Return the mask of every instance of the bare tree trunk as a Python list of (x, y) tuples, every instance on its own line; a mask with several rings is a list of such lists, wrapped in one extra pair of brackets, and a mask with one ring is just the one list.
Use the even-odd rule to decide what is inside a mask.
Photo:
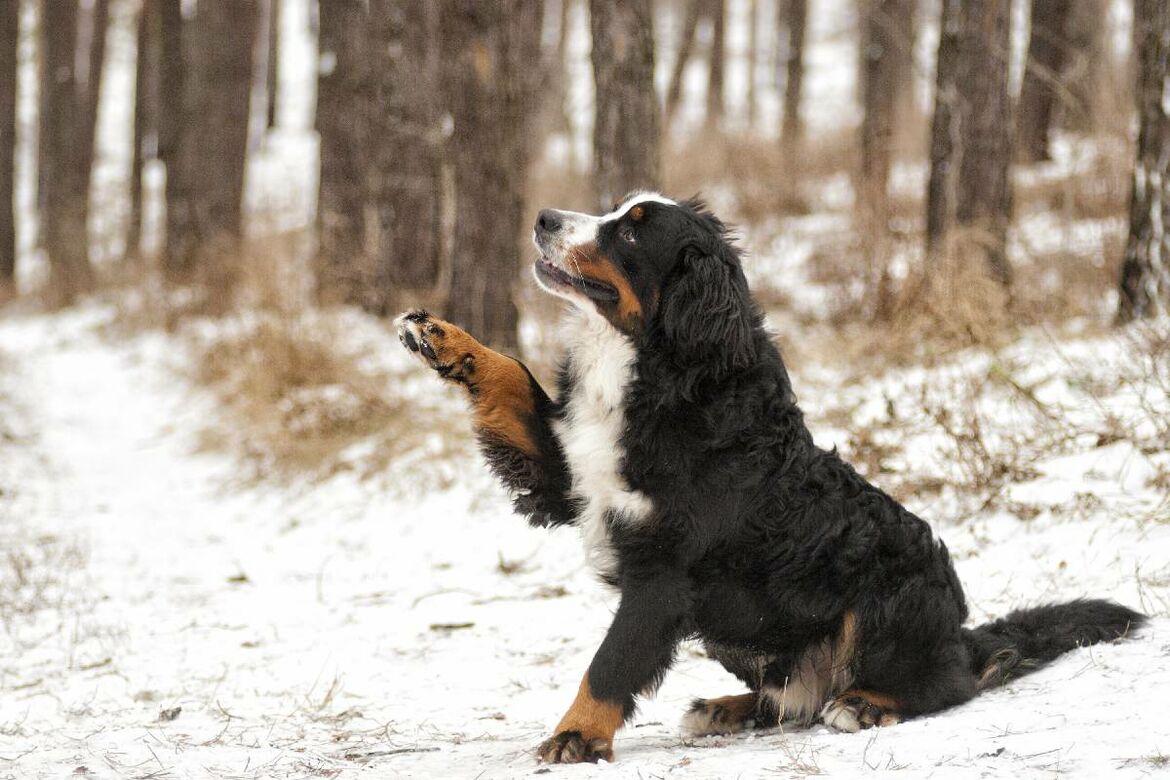
[(443, 59), (444, 92), (455, 124), (450, 142), (456, 193), (452, 288), (448, 309), (451, 319), (484, 341), (501, 349), (517, 346), (517, 310), (511, 295), (520, 265), (519, 237), (525, 221), (524, 190), (531, 156), (529, 118), (538, 114), (535, 85), (538, 81), (542, 3), (537, 0), (501, 0), (489, 4), (473, 0), (446, 0), (443, 5), (442, 38), (447, 49)]
[(14, 173), (18, 63), (17, 59), (21, 3), (14, 0), (0, 4), (0, 302), (16, 293), (16, 244), (14, 200), (15, 178)]
[(632, 190), (643, 188), (656, 189), (660, 182), (658, 106), (654, 83), (654, 47), (651, 0), (591, 0), (592, 60), (596, 87), (594, 137), (594, 186), (596, 198), (603, 210)]
[(748, 53), (747, 116), (749, 129), (755, 129), (758, 119), (758, 98), (757, 79), (760, 57), (760, 7), (759, 0), (749, 0), (749, 48)]
[(930, 168), (927, 192), (926, 241), (928, 255), (935, 255), (940, 248), (947, 229), (953, 217), (955, 196), (954, 187), (957, 167), (956, 152), (959, 128), (959, 98), (955, 82), (961, 41), (962, 21), (960, 10), (961, 0), (943, 0), (940, 21), (940, 34), (936, 70), (935, 102), (929, 154)]
[(1164, 98), (1170, 92), (1170, 7), (1162, 0), (1135, 0), (1134, 40), (1138, 63), (1136, 93), (1139, 117), (1139, 130), (1130, 206), (1130, 229), (1120, 276), (1120, 295), (1118, 319), (1123, 322), (1146, 317), (1170, 310), (1170, 193), (1170, 112)]
[(790, 170), (795, 169), (803, 137), (803, 123), (801, 117), (801, 106), (803, 86), (804, 58), (808, 9), (808, 0), (784, 0), (777, 5), (781, 13), (780, 28), (783, 32), (782, 52), (785, 65), (785, 83), (781, 135), (781, 147), (786, 166)]
[(266, 67), (266, 128), (271, 130), (277, 126), (277, 111), (279, 86), (280, 34), (282, 4), (283, 0), (269, 0), (268, 13), (266, 23), (267, 28)]
[[(93, 153), (91, 109), (96, 106), (97, 85), (92, 83), (95, 75), (90, 55), (94, 41), (104, 37), (104, 27), (93, 26), (88, 49), (79, 51), (79, 9), (76, 0), (60, 0), (44, 4), (44, 17), (41, 26), (45, 49), (45, 65), (51, 77), (47, 79), (47, 93), (42, 104), (47, 112), (42, 119), (47, 130), (47, 145), (41, 157), (45, 165), (43, 218), (45, 245), (50, 267), (50, 301), (57, 305), (68, 305), (93, 287), (94, 278), (89, 256), (87, 225), (89, 176)], [(103, 17), (99, 2), (92, 10), (95, 20)]]
[(1070, 42), (1065, 33), (1073, 0), (1031, 0), (1031, 31), (1026, 63), (1018, 106), (1017, 152), (1020, 159), (1031, 162), (1050, 159), (1048, 144), (1054, 113), (1065, 89), (1063, 76), (1065, 63), (1070, 51)]
[(148, 154), (148, 145), (157, 138), (159, 45), (159, 9), (158, 0), (143, 0), (137, 25), (137, 44), (133, 128), (134, 136), (131, 165), (130, 188), (131, 202), (126, 238), (126, 252), (129, 257), (138, 257), (141, 239), (143, 186), (142, 179), (144, 164)]
[(677, 55), (672, 70), (668, 88), (665, 109), (666, 120), (668, 125), (672, 122), (681, 99), (682, 84), (686, 67), (693, 53), (698, 24), (701, 14), (703, 0), (689, 0), (686, 4), (684, 22), (677, 50)]
[(188, 254), (190, 213), (193, 208), (191, 183), (184, 162), (184, 145), (192, 140), (183, 131), (183, 124), (186, 113), (185, 102), (188, 41), (182, 15), (182, 0), (157, 0), (159, 13), (159, 46), (158, 157), (165, 167), (166, 236), (162, 254), (162, 267), (167, 276), (177, 279), (180, 275), (179, 260)]
[(1111, 87), (1107, 75), (1109, 71), (1110, 47), (1109, 0), (1072, 0), (1072, 7), (1065, 28), (1065, 34), (1070, 48), (1063, 72), (1064, 102), (1057, 121), (1060, 126), (1085, 133), (1095, 133), (1101, 120), (1113, 115), (1124, 114), (1129, 107), (1126, 99)]
[(376, 251), (373, 302), (375, 312), (387, 313), (395, 309), (394, 292), (401, 287), (421, 292), (436, 286), (441, 256), (442, 159), (439, 103), (438, 8), (434, 3), (419, 3), (414, 0), (371, 0), (372, 30), (376, 40), (369, 50), (375, 62), (376, 100), (371, 116), (375, 126), (367, 139), (376, 176), (369, 189), (378, 217), (378, 244)]
[(255, 45), (259, 22), (258, 8), (252, 0), (223, 0), (217, 3), (199, 3), (194, 19), (183, 20), (183, 51), (185, 63), (180, 151), (177, 161), (190, 194), (186, 210), (172, 217), (168, 203), (168, 256), (165, 268), (175, 281), (191, 281), (196, 273), (230, 273), (236, 260), (228, 258), (242, 237), (243, 195)]
[(963, 34), (955, 80), (959, 95), (959, 142), (961, 157), (957, 170), (955, 220), (973, 240), (971, 248), (982, 254), (991, 277), (1006, 285), (1012, 280), (1006, 253), (1006, 239), (1011, 213), (1011, 99), (1009, 93), (1010, 27), (1011, 0), (962, 0)]
[(706, 122), (708, 128), (717, 128), (722, 121), (724, 114), (724, 85), (726, 6), (725, 0), (709, 0), (713, 27), (711, 48), (709, 53)]
[(372, 261), (366, 248), (366, 180), (368, 167), (369, 121), (367, 115), (373, 95), (372, 65), (367, 50), (369, 21), (364, 0), (335, 0), (320, 4), (319, 54), (320, 58), (316, 120), (320, 141), (320, 172), (317, 215), (318, 249), (317, 284), (319, 297), (328, 302), (342, 302), (368, 305), (365, 295), (372, 285)]
[(879, 317), (886, 314), (890, 305), (887, 262), (889, 213), (887, 191), (893, 152), (893, 137), (900, 90), (899, 76), (903, 76), (904, 53), (911, 44), (914, 5), (913, 0), (862, 0), (862, 76), (861, 87), (863, 110), (860, 145), (861, 159), (858, 192), (858, 227), (868, 256), (872, 290), (877, 290), (876, 313)]

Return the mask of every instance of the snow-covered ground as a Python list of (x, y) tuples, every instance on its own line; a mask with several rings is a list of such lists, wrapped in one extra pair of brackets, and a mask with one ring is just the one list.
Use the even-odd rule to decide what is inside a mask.
[[(55, 315), (11, 311), (0, 322), (3, 373), (0, 387), (0, 544), (7, 559), (0, 585), (0, 777), (520, 777), (541, 771), (531, 753), (566, 708), (612, 613), (613, 599), (588, 573), (574, 532), (526, 529), (467, 449), (431, 459), (425, 447), (372, 477), (344, 471), (322, 481), (242, 481), (238, 459), (200, 449), (200, 431), (223, 422), (212, 395), (184, 380), (189, 341), (171, 334), (122, 332), (113, 307), (96, 304)], [(1087, 595), (1110, 596), (1159, 616), (1131, 641), (1072, 652), (1049, 668), (951, 711), (890, 728), (848, 735), (817, 728), (728, 738), (682, 739), (676, 724), (690, 696), (736, 693), (740, 685), (692, 648), (684, 651), (661, 691), (618, 736), (614, 765), (550, 768), (558, 776), (666, 777), (851, 776), (878, 770), (939, 777), (1145, 776), (1166, 767), (1170, 735), (1163, 715), (1170, 693), (1170, 511), (1151, 479), (1170, 462), (1165, 450), (1146, 454), (1125, 440), (1102, 446), (1086, 441), (1034, 464), (1034, 478), (1012, 486), (1009, 506), (1034, 505), (1024, 518), (996, 509), (959, 517), (935, 496), (908, 500), (949, 542), (978, 621), (1022, 604)], [(426, 429), (440, 414), (462, 415), (461, 399), (408, 367), (394, 338), (371, 320), (354, 334), (395, 376), (395, 392), (412, 399), (413, 425)], [(911, 408), (929, 371), (894, 372), (877, 384), (838, 386), (841, 402), (863, 421), (892, 396), (894, 408)], [(1059, 360), (1113, 372), (1127, 348), (1122, 335), (1064, 344)], [(811, 368), (794, 378), (803, 395), (821, 395), (841, 374)], [(811, 404), (813, 429), (825, 445), (846, 440)], [(946, 453), (926, 436), (915, 450), (925, 463)], [(1036, 384), (1055, 358), (1038, 358), (1025, 379)], [(1100, 397), (1123, 413), (1137, 402)], [(931, 471), (911, 458), (893, 470)], [(1036, 343), (1018, 348), (1038, 356)]]

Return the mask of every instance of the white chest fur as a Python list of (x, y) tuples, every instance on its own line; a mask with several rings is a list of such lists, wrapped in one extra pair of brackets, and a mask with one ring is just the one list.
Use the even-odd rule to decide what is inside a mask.
[(606, 520), (611, 510), (619, 522), (638, 522), (650, 514), (651, 502), (644, 494), (630, 489), (620, 473), (622, 459), (621, 438), (625, 428), (624, 396), (633, 376), (635, 352), (631, 341), (598, 315), (585, 314), (571, 322), (570, 348), (571, 364), (575, 382), (570, 396), (564, 399), (566, 416), (555, 427), (572, 474), (572, 491), (584, 503), (579, 522), (590, 563), (602, 574), (611, 572), (614, 564)]

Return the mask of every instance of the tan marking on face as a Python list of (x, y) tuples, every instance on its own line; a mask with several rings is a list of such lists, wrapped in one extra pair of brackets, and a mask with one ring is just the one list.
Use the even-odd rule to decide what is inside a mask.
[(636, 221), (640, 221), (644, 217), (645, 211), (642, 206), (635, 206), (629, 212), (632, 220)]
[(611, 259), (601, 254), (595, 241), (573, 248), (569, 253), (566, 267), (569, 272), (613, 286), (618, 291), (617, 314), (623, 325), (630, 326), (640, 323), (642, 318), (642, 306), (628, 280)]
[(836, 636), (825, 639), (806, 648), (795, 665), (786, 685), (782, 688), (767, 686), (761, 692), (769, 696), (775, 705), (782, 721), (790, 721), (807, 724), (815, 719), (826, 702), (847, 688), (852, 682), (851, 665), (856, 647), (857, 636), (855, 615), (851, 611), (844, 614), (841, 628)]
[(612, 745), (613, 736), (625, 720), (620, 706), (594, 698), (590, 689), (588, 672), (582, 679), (578, 692), (572, 704), (556, 728), (555, 733), (570, 731), (580, 732), (585, 740), (598, 738), (606, 740)]

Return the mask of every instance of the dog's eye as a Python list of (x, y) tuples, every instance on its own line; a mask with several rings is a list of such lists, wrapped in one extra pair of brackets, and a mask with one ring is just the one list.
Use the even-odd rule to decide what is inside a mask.
[(628, 243), (636, 243), (635, 235), (632, 227), (626, 226), (620, 229), (619, 234), (620, 238)]

